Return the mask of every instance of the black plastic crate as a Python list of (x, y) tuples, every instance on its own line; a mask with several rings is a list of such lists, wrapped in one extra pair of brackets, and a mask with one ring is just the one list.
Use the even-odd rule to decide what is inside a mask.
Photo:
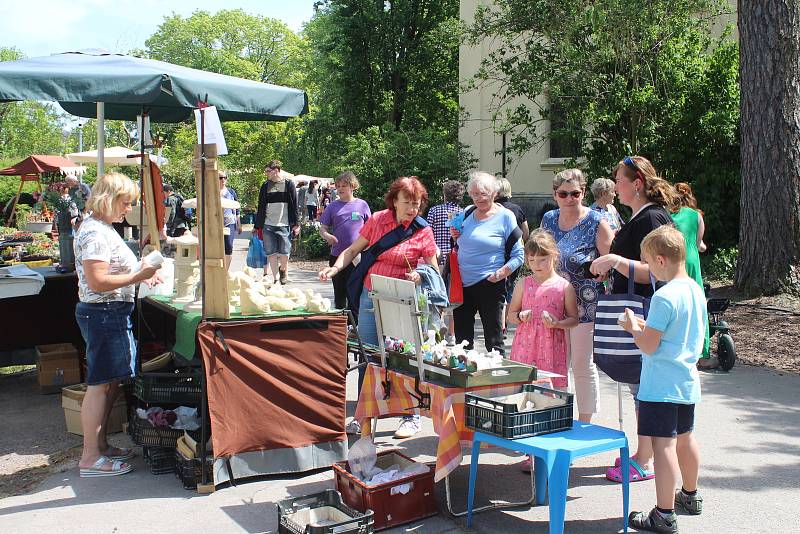
[(137, 375), (134, 382), (134, 395), (143, 402), (152, 403), (170, 403), (198, 405), (202, 398), (200, 369), (184, 368), (180, 370), (152, 372), (142, 372)]
[(177, 439), (183, 435), (184, 430), (179, 430), (166, 427), (154, 427), (147, 420), (139, 418), (134, 412), (129, 427), (130, 436), (134, 443), (145, 446), (154, 447), (168, 447), (172, 449), (176, 448)]
[[(338, 491), (329, 489), (322, 492), (306, 496), (283, 500), (278, 503), (279, 521), (278, 534), (370, 534), (374, 532), (373, 519), (373, 513), (370, 509), (363, 513), (355, 510), (344, 504)], [(313, 525), (314, 514), (321, 514), (326, 518), (325, 525)]]
[(157, 475), (171, 473), (175, 472), (176, 468), (176, 460), (173, 449), (165, 447), (151, 447), (145, 446), (143, 449), (143, 457), (150, 467), (151, 474)]
[[(177, 448), (174, 452), (175, 466), (175, 473), (177, 477), (182, 483), (185, 489), (189, 490), (196, 489), (197, 485), (202, 481), (201, 462), (198, 458), (188, 458), (181, 453)], [(212, 469), (214, 460), (212, 456), (206, 456), (205, 468), (207, 475), (207, 480), (211, 480)]]
[(537, 410), (523, 411), (519, 410), (516, 404), (504, 403), (498, 400), (504, 396), (489, 397), (469, 392), (465, 394), (465, 427), (485, 433), (496, 435), (504, 438), (513, 439), (528, 437), (571, 429), (573, 424), (573, 406), (574, 394), (533, 384), (523, 384), (517, 393), (537, 392), (547, 396), (564, 400), (566, 404)]

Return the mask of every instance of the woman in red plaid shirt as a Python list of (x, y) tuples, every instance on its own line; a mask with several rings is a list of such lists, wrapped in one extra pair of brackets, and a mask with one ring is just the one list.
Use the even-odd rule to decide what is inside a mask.
[[(377, 346), (378, 342), (373, 303), (367, 294), (371, 288), (370, 275), (374, 274), (412, 281), (419, 286), (422, 277), (414, 270), (420, 261), (431, 265), (438, 269), (437, 249), (432, 230), (423, 220), (424, 226), (414, 233), (411, 237), (380, 254), (368, 271), (364, 279), (364, 290), (361, 294), (358, 317), (358, 332), (363, 342)], [(366, 248), (375, 244), (386, 234), (394, 230), (400, 225), (407, 228), (424, 209), (428, 200), (427, 190), (416, 176), (398, 178), (391, 185), (385, 197), (386, 209), (376, 212), (364, 225), (355, 241), (339, 255), (333, 266), (322, 269), (318, 274), (321, 281), (329, 280)], [(413, 436), (420, 430), (419, 415), (405, 416), (395, 435), (396, 438), (405, 438)], [(359, 367), (359, 392), (365, 370)], [(355, 425), (350, 423), (349, 430), (356, 431)]]

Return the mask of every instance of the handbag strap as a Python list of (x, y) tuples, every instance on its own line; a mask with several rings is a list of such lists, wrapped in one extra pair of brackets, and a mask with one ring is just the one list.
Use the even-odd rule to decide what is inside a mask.
[[(635, 275), (634, 260), (629, 260), (628, 291), (628, 295), (634, 295), (635, 293), (634, 279)], [(650, 282), (654, 292), (656, 291), (656, 281), (652, 273), (649, 273)]]

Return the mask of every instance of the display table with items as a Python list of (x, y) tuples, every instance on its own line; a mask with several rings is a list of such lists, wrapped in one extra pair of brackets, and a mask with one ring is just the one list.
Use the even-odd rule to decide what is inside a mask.
[[(39, 345), (62, 343), (71, 343), (76, 346), (83, 346), (83, 340), (75, 318), (75, 309), (78, 299), (77, 276), (75, 272), (61, 273), (53, 266), (31, 268), (38, 276), (35, 280), (21, 283), (11, 282), (9, 277), (0, 286), (7, 286), (11, 295), (13, 287), (20, 285), (30, 286), (34, 289), (21, 294), (18, 290), (13, 290), (14, 296), (4, 297), (0, 293), (0, 317), (3, 317), (3, 329), (7, 332), (13, 332), (13, 335), (0, 336), (0, 351), (6, 351), (29, 348)], [(35, 286), (42, 287), (36, 291)]]
[[(213, 481), (214, 485), (247, 477), (309, 470), (329, 466), (347, 457), (347, 439), (344, 431), (347, 316), (342, 311), (308, 312), (302, 308), (256, 315), (243, 315), (235, 308), (228, 319), (201, 319), (198, 311), (186, 311), (187, 302), (175, 302), (172, 297), (152, 296), (143, 299), (142, 312), (148, 326), (144, 330), (173, 343), (172, 350), (183, 359), (202, 363), (202, 388), (206, 395), (214, 458)], [(202, 444), (202, 435), (195, 439)], [(170, 329), (170, 317), (175, 325)]]

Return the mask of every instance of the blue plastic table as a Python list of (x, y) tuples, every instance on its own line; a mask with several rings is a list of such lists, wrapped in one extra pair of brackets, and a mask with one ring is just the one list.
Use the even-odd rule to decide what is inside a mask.
[[(545, 503), (545, 494), (549, 493), (549, 534), (563, 534), (567, 491), (570, 464), (575, 459), (614, 449), (620, 449), (621, 473), (629, 472), (629, 453), (627, 437), (620, 431), (575, 420), (571, 430), (549, 434), (519, 439), (508, 439), (476, 431), (474, 435), (470, 471), (467, 510), (467, 526), (471, 527), (476, 476), (481, 443), (486, 443), (529, 455), (534, 458), (535, 489), (536, 503), (540, 505)], [(629, 482), (625, 476), (622, 483), (623, 501), (623, 530), (627, 533), (629, 506)]]

